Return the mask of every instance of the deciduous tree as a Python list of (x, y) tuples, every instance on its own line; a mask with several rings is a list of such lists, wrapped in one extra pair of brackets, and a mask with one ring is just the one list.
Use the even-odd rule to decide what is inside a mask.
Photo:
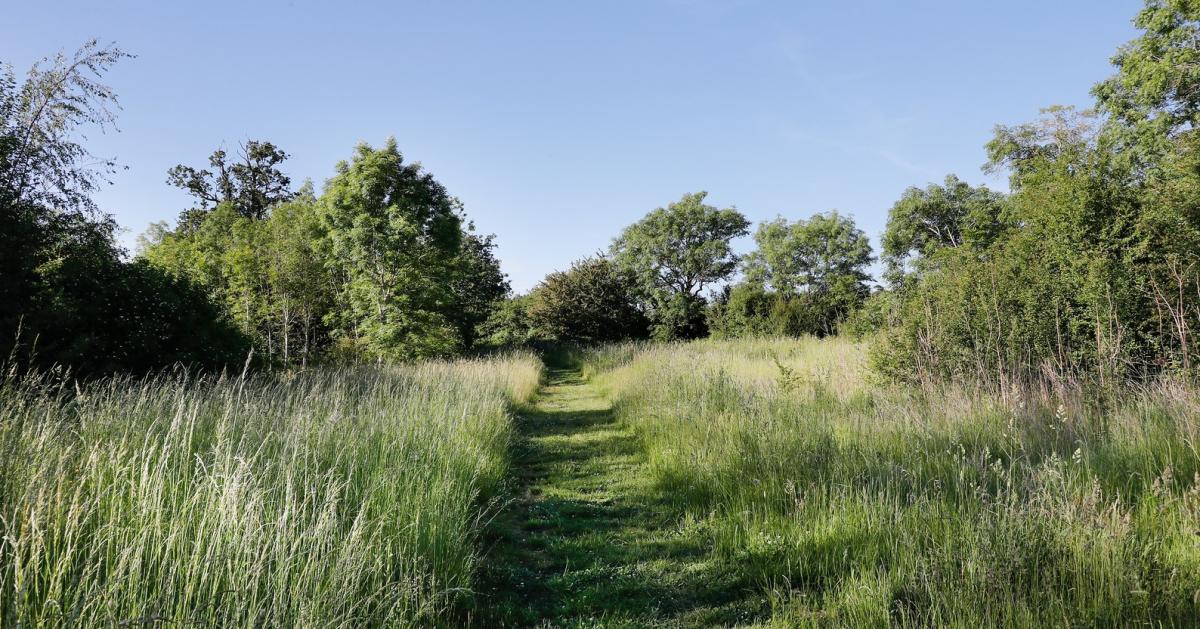
[(679, 201), (653, 211), (640, 221), (625, 228), (611, 246), (611, 253), (617, 266), (633, 274), (642, 293), (649, 303), (656, 338), (687, 338), (704, 334), (704, 302), (701, 291), (713, 284), (728, 279), (737, 268), (739, 257), (733, 252), (731, 240), (748, 233), (749, 221), (734, 208), (719, 209), (704, 203), (707, 192), (685, 194)]

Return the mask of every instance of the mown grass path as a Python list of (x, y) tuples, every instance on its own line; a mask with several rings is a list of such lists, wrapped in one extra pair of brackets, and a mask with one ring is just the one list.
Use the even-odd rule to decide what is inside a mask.
[(763, 600), (735, 578), (737, 570), (725, 570), (713, 560), (702, 523), (674, 511), (651, 487), (646, 461), (632, 431), (616, 422), (609, 401), (594, 387), (569, 370), (553, 370), (535, 405), (519, 417), (520, 441), (514, 454), (515, 496), (510, 506), (493, 521), (474, 625), (483, 626), (589, 627), (724, 626), (752, 623), (765, 613)]

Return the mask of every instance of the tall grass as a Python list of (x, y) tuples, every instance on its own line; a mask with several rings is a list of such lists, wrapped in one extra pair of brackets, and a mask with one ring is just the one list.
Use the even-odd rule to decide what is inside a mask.
[(1083, 396), (1013, 392), (1000, 395), (964, 385), (924, 389), (895, 389), (871, 383), (865, 373), (863, 347), (847, 341), (803, 339), (690, 343), (666, 346), (610, 348), (588, 360), (596, 381), (615, 395), (618, 415), (636, 429), (647, 452), (656, 484), (682, 508), (706, 520), (717, 556), (773, 597), (775, 621), (782, 626), (1196, 626), (1200, 620), (1200, 391), (1166, 381), (1100, 404)]
[(102, 381), (68, 396), (34, 382), (9, 382), (0, 387), (0, 626), (108, 626), (168, 623), (214, 626), (406, 626), (444, 623), (470, 590), (480, 550), (475, 546), (490, 496), (507, 471), (512, 424), (506, 407), (527, 400), (537, 387), (541, 365), (529, 354), (489, 360), (310, 372), (288, 377), (193, 379), (172, 376)]

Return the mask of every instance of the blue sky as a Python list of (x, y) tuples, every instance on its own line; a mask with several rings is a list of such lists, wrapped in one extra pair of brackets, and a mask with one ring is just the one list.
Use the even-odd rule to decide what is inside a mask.
[(93, 37), (115, 42), (138, 57), (123, 63), (106, 77), (121, 97), (120, 133), (91, 136), (91, 148), (128, 166), (97, 199), (126, 229), (126, 245), (153, 220), (173, 220), (190, 200), (165, 184), (165, 171), (177, 162), (201, 166), (214, 148), (248, 139), (269, 139), (293, 155), (285, 168), (297, 183), (309, 177), (320, 186), (360, 140), (377, 144), (394, 135), (408, 159), (420, 161), (462, 201), (481, 232), (497, 234), (501, 259), (517, 290), (528, 289), (549, 272), (606, 247), (623, 226), (690, 191), (707, 190), (716, 206), (735, 205), (754, 222), (782, 215), (792, 220), (833, 209), (852, 215), (876, 243), (891, 205), (906, 187), (940, 180), (948, 173), (1003, 189), (1004, 181), (982, 175), (983, 149), (994, 125), (1027, 122), (1048, 104), (1090, 105), (1089, 86), (1111, 73), (1108, 59), (1119, 45), (1137, 35), (1129, 22), (1142, 4), (1133, 0), (771, 2), (748, 0), (653, 0), (601, 2), (98, 2), (9, 2), (0, 25), (0, 57), (22, 72), (35, 60)]

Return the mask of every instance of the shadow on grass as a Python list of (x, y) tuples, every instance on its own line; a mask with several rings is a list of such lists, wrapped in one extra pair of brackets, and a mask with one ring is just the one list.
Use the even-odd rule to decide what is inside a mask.
[(766, 610), (760, 598), (751, 595), (737, 570), (725, 569), (712, 558), (709, 537), (701, 524), (685, 519), (652, 489), (643, 453), (632, 432), (618, 425), (606, 400), (571, 371), (553, 370), (538, 402), (519, 419), (520, 441), (514, 450), (514, 482), (512, 504), (492, 522), (471, 624), (478, 626), (703, 626), (737, 624), (760, 618)]

